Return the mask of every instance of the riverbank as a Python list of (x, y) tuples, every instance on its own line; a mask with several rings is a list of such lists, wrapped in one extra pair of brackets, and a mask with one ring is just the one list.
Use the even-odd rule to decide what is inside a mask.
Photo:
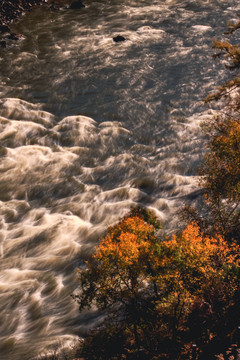
[(17, 2), (14, 0), (3, 0), (0, 6), (0, 37), (2, 34), (2, 38), (0, 40), (0, 47), (4, 48), (8, 47), (8, 40), (12, 40), (16, 41), (22, 39), (23, 37), (21, 34), (12, 32), (11, 29), (11, 25), (21, 18), (27, 12), (32, 10), (37, 7), (44, 6), (52, 10), (58, 10), (63, 7), (75, 9), (78, 9), (84, 6), (80, 0), (73, 1), (69, 0), (21, 0)]
[(35, 8), (43, 5), (48, 6), (52, 8), (57, 9), (61, 6), (71, 4), (72, 1), (64, 0), (21, 0), (17, 1), (13, 0), (3, 0), (0, 4), (0, 32), (9, 32), (9, 24), (10, 24), (18, 19), (28, 11), (30, 11)]
[(3, 0), (0, 5), (0, 25), (2, 28), (3, 26), (2, 31), (7, 30), (7, 27), (4, 28), (4, 26), (8, 25), (20, 17), (27, 11), (46, 2), (45, 0), (20, 0), (16, 2), (15, 0)]

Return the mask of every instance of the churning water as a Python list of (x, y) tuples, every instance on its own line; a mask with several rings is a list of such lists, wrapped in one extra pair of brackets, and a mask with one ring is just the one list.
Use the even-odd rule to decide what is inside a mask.
[[(142, 204), (154, 209), (169, 232), (177, 228), (177, 218), (173, 215), (185, 202), (198, 200), (197, 169), (204, 154), (204, 140), (200, 128), (200, 122), (212, 114), (203, 106), (202, 99), (216, 84), (223, 81), (225, 71), (219, 63), (212, 60), (210, 46), (213, 36), (221, 38), (226, 26), (226, 21), (236, 16), (238, 0), (101, 0), (96, 2), (88, 0), (84, 9), (52, 11), (40, 9), (28, 14), (15, 27), (15, 31), (24, 35), (24, 39), (17, 44), (9, 40), (9, 49), (0, 49), (0, 174), (0, 308), (0, 360), (29, 360), (53, 346), (70, 342), (86, 330), (93, 320), (90, 313), (80, 314), (70, 295), (77, 286), (76, 268), (92, 249), (107, 227), (115, 222), (134, 204)], [(112, 38), (117, 35), (125, 36), (126, 42), (114, 43)]]

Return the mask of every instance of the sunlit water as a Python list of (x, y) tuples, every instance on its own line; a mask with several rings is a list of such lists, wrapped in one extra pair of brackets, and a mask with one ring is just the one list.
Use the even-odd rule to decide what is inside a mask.
[[(90, 313), (81, 315), (70, 295), (77, 286), (76, 269), (92, 249), (108, 226), (117, 221), (132, 205), (141, 204), (152, 208), (170, 232), (178, 227), (178, 219), (174, 214), (184, 203), (199, 201), (197, 169), (203, 158), (205, 141), (200, 128), (201, 121), (210, 117), (212, 113), (203, 106), (202, 98), (225, 78), (225, 69), (211, 58), (213, 51), (210, 47), (213, 36), (222, 37), (226, 21), (234, 17), (239, 9), (238, 1), (171, 0), (115, 1), (86, 1), (86, 8), (79, 11), (65, 10), (55, 11), (37, 10), (29, 14), (15, 27), (15, 31), (24, 34), (24, 39), (18, 43), (9, 41), (10, 48), (0, 50), (0, 146), (0, 308), (0, 360), (29, 360), (53, 347), (76, 340), (92, 322)], [(112, 38), (117, 35), (125, 36), (126, 42), (114, 43)]]

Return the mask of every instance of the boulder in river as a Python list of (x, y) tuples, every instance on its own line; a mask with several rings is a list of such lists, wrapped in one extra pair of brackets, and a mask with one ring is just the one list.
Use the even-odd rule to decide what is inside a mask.
[(76, 0), (78, 1), (75, 1), (71, 4), (69, 8), (72, 9), (77, 9), (84, 8), (85, 6), (82, 2), (81, 0)]
[(18, 41), (16, 40), (20, 40), (24, 37), (20, 34), (18, 33), (10, 33), (10, 36), (9, 34), (8, 39)]
[(112, 41), (117, 42), (122, 42), (126, 40), (123, 36), (119, 35), (118, 35), (112, 39), (114, 40)]
[(3, 25), (5, 24), (1, 25), (0, 26), (0, 32), (3, 33), (10, 32), (10, 29), (8, 25)]

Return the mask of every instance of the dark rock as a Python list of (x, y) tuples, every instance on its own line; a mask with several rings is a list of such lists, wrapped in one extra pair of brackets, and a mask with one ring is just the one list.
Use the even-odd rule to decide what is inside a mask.
[(10, 29), (8, 25), (0, 25), (0, 31), (1, 33), (10, 32)]
[(21, 34), (17, 33), (11, 33), (8, 37), (8, 39), (17, 41), (18, 40), (22, 39), (23, 36)]
[(59, 10), (59, 7), (54, 3), (56, 2), (52, 2), (49, 6), (50, 9), (53, 10)]
[(1, 42), (0, 40), (0, 47), (5, 48), (7, 47), (7, 45), (6, 41), (2, 40)]
[(118, 35), (118, 36), (115, 37), (114, 36), (113, 41), (118, 42), (122, 42), (126, 40), (123, 36)]
[(77, 9), (84, 8), (85, 6), (82, 2), (81, 0), (76, 0), (78, 1), (75, 1), (71, 4), (69, 8), (72, 9)]

